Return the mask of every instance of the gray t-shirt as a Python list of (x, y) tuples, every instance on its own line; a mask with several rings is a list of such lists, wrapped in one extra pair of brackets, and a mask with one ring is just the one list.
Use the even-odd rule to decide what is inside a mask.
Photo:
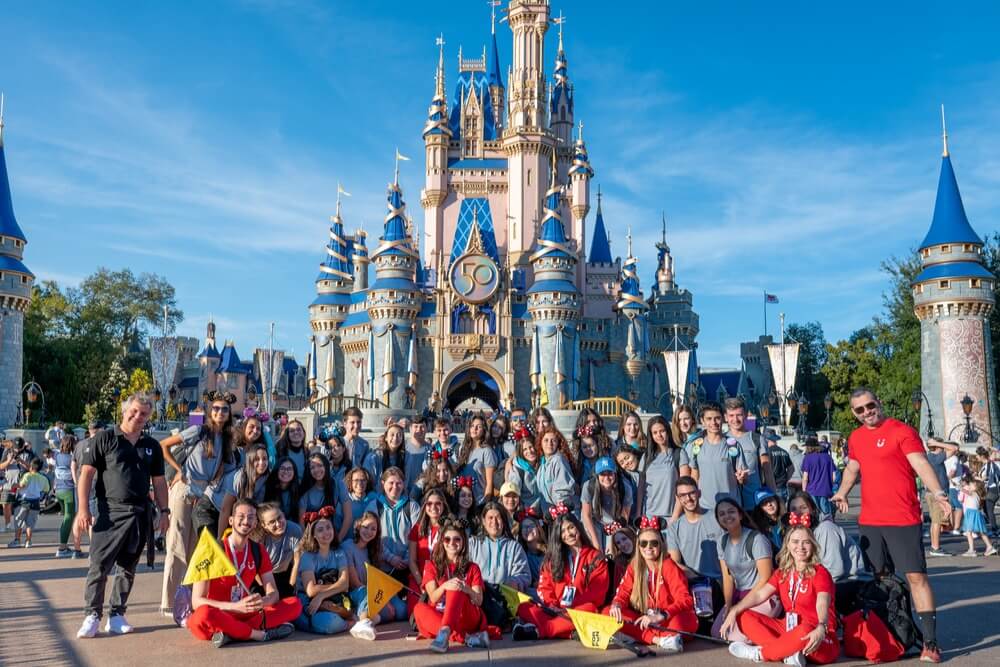
[(60, 452), (55, 454), (54, 481), (54, 491), (74, 490), (75, 486), (72, 474), (71, 465), (73, 461), (73, 454), (64, 454)]
[[(179, 433), (182, 443), (182, 448), (189, 452), (182, 468), (189, 485), (189, 496), (198, 497), (205, 493), (206, 488), (217, 472), (223, 445), (221, 433), (214, 435), (213, 450), (213, 457), (206, 456), (205, 447), (205, 441), (202, 435), (202, 425), (193, 425)], [(223, 473), (228, 473), (234, 471), (235, 467), (231, 463)]]
[(318, 552), (303, 552), (300, 559), (299, 572), (299, 587), (300, 591), (305, 592), (305, 587), (302, 576), (306, 572), (313, 572), (314, 578), (325, 574), (331, 570), (337, 570), (338, 574), (344, 571), (348, 565), (347, 559), (342, 549), (338, 548), (330, 550), (326, 558), (321, 557)]
[(692, 523), (683, 515), (667, 527), (664, 538), (669, 549), (676, 549), (680, 551), (683, 563), (688, 567), (701, 575), (718, 579), (722, 576), (719, 561), (717, 543), (723, 532), (712, 513), (705, 510), (698, 521)]
[(673, 512), (675, 500), (675, 487), (680, 465), (690, 465), (688, 454), (681, 448), (671, 448), (666, 452), (657, 452), (650, 462), (645, 471), (645, 490), (643, 515), (648, 516), (669, 517)]
[[(607, 525), (623, 517), (613, 515), (613, 499), (606, 495), (602, 496), (602, 500), (599, 507), (594, 506), (595, 495), (600, 494), (599, 490), (593, 490), (592, 478), (583, 483), (581, 490), (581, 502), (591, 504), (593, 518), (600, 524)], [(622, 512), (626, 509), (631, 508), (633, 504), (633, 493), (631, 485), (623, 481), (623, 495), (621, 507)]]
[(475, 479), (474, 488), (474, 495), (477, 503), (482, 503), (485, 495), (486, 468), (497, 468), (497, 458), (495, 453), (491, 447), (476, 447), (470, 452), (468, 461), (458, 473), (463, 476), (471, 476)]
[(360, 547), (352, 541), (348, 541), (341, 546), (349, 565), (354, 568), (362, 586), (367, 586), (367, 572), (365, 564), (369, 562), (368, 552), (367, 548)]
[(698, 483), (701, 490), (701, 506), (712, 511), (720, 498), (728, 497), (740, 502), (739, 486), (736, 480), (735, 471), (747, 468), (743, 450), (737, 445), (727, 445), (725, 440), (715, 444), (710, 443), (706, 437), (700, 445), (696, 442), (692, 447), (691, 467), (699, 471)]
[(947, 489), (949, 481), (945, 461), (948, 456), (947, 452), (942, 449), (937, 449), (932, 451), (928, 451), (926, 455), (927, 459), (931, 466), (939, 482), (940, 488)]
[[(734, 580), (736, 589), (740, 591), (747, 591), (753, 588), (757, 583), (758, 576), (756, 561), (763, 558), (771, 559), (772, 551), (770, 542), (765, 535), (757, 531), (753, 531), (744, 527), (738, 541), (733, 541), (726, 532), (720, 535), (717, 541), (717, 549), (720, 556), (720, 560), (724, 560)], [(748, 558), (746, 542), (752, 538), (750, 550), (753, 558)]]
[(729, 435), (738, 443), (742, 451), (742, 459), (750, 473), (742, 488), (742, 499), (743, 507), (749, 511), (755, 506), (755, 493), (764, 486), (760, 461), (760, 456), (768, 454), (766, 440), (758, 437), (759, 442), (754, 443), (754, 432), (747, 432), (738, 437)]
[(296, 523), (286, 520), (286, 529), (281, 538), (275, 538), (265, 533), (263, 544), (271, 561), (274, 573), (281, 573), (288, 569), (292, 563), (294, 552), (301, 540), (303, 532), (301, 527)]
[[(226, 493), (235, 497), (238, 495), (237, 491), (244, 482), (245, 470), (241, 468), (235, 472), (231, 479), (231, 486), (226, 489)], [(266, 476), (261, 476), (255, 482), (251, 500), (259, 504), (264, 502), (264, 498), (266, 481)]]

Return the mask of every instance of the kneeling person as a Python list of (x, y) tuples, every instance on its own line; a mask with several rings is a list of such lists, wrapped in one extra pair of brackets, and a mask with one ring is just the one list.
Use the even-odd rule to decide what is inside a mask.
[[(222, 541), (227, 556), (238, 570), (235, 575), (194, 583), (192, 591), (193, 614), (188, 618), (187, 627), (196, 638), (210, 641), (219, 648), (232, 640), (266, 641), (285, 638), (294, 632), (293, 622), (301, 612), (301, 605), (295, 597), (280, 599), (268, 553), (262, 546), (252, 541), (249, 536), (257, 527), (256, 505), (252, 500), (242, 499), (236, 501), (229, 519), (231, 530), (224, 535)], [(264, 595), (249, 592), (257, 579), (263, 585)]]

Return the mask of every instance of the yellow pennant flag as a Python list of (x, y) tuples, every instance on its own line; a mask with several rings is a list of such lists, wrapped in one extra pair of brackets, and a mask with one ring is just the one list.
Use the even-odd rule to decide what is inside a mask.
[(532, 601), (531, 597), (507, 585), (501, 584), (499, 587), (504, 598), (511, 615), (516, 617), (518, 608), (522, 603)]
[(182, 584), (186, 585), (201, 581), (205, 581), (223, 577), (236, 575), (237, 571), (222, 547), (207, 528), (203, 528), (197, 544), (190, 558), (186, 574)]
[(387, 604), (389, 600), (403, 588), (403, 584), (392, 577), (366, 563), (368, 616), (373, 618)]
[(570, 609), (566, 609), (572, 621), (581, 642), (587, 648), (606, 650), (612, 636), (623, 626), (609, 616)]
[(539, 406), (547, 406), (549, 403), (549, 398), (546, 375), (543, 372), (540, 377), (540, 385), (539, 402)]

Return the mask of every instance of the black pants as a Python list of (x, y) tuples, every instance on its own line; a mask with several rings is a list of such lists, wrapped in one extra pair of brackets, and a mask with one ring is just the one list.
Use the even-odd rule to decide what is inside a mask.
[(194, 525), (196, 538), (201, 536), (202, 528), (207, 527), (212, 535), (218, 538), (218, 528), (220, 512), (209, 499), (203, 496), (198, 501), (193, 508), (191, 519)]
[(101, 508), (93, 528), (90, 548), (89, 565), (84, 594), (85, 600), (84, 613), (102, 617), (107, 579), (116, 564), (119, 568), (114, 578), (110, 602), (110, 612), (112, 616), (124, 614), (132, 587), (136, 568), (146, 543), (149, 523), (147, 514), (150, 507), (134, 507), (132, 512), (124, 509), (110, 512)]
[(994, 533), (997, 529), (997, 525), (995, 513), (995, 506), (1000, 496), (1000, 490), (996, 489), (987, 490), (984, 501), (983, 509), (990, 531)]

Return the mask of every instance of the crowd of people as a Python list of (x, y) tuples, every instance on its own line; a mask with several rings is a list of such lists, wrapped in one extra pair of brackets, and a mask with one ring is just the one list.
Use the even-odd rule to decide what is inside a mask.
[[(634, 645), (676, 654), (696, 636), (728, 642), (731, 655), (754, 661), (827, 664), (839, 656), (837, 603), (856, 596), (859, 581), (895, 572), (907, 580), (922, 635), (921, 660), (938, 663), (935, 601), (927, 577), (916, 479), (920, 479), (931, 517), (931, 555), (939, 555), (942, 529), (963, 530), (974, 555), (974, 538), (981, 537), (991, 555), (1000, 467), (996, 450), (981, 450), (972, 466), (954, 444), (931, 439), (926, 448), (914, 429), (884, 415), (874, 392), (859, 388), (850, 401), (860, 425), (844, 445), (807, 437), (804, 450), (782, 448), (774, 431), (747, 427), (747, 411), (740, 398), (678, 409), (670, 420), (627, 413), (613, 437), (598, 412), (583, 409), (571, 434), (562, 434), (546, 408), (470, 415), (459, 439), (449, 418), (391, 421), (372, 443), (362, 436), (364, 415), (356, 408), (345, 409), (343, 422), (325, 426), (313, 437), (293, 418), (271, 439), (258, 415), (234, 418), (232, 394), (212, 393), (205, 420), (158, 442), (143, 432), (153, 404), (141, 394), (127, 399), (121, 423), (77, 443), (65, 435), (55, 458), (55, 490), (66, 512), (58, 552), (78, 553), (80, 536), (91, 532), (85, 620), (77, 637), (94, 637), (102, 617), (106, 580), (117, 566), (105, 632), (131, 633), (125, 614), (136, 565), (158, 517), (166, 548), (160, 609), (212, 644), (283, 639), (295, 630), (374, 640), (380, 623), (405, 620), (441, 654), (455, 644), (484, 648), (508, 631), (516, 641), (569, 638), (576, 632), (566, 609), (609, 615)], [(237, 574), (186, 587), (181, 584), (202, 529), (217, 537)], [(9, 518), (11, 470), (15, 470), (17, 498), (39, 494), (39, 461), (12, 447), (0, 464), (7, 472), (5, 519)], [(377, 568), (402, 583), (401, 592), (373, 614), (367, 608), (367, 567)], [(858, 541), (834, 521), (859, 477), (862, 486)], [(14, 522), (30, 536), (31, 512), (21, 503)], [(528, 596), (512, 610), (501, 586)]]

